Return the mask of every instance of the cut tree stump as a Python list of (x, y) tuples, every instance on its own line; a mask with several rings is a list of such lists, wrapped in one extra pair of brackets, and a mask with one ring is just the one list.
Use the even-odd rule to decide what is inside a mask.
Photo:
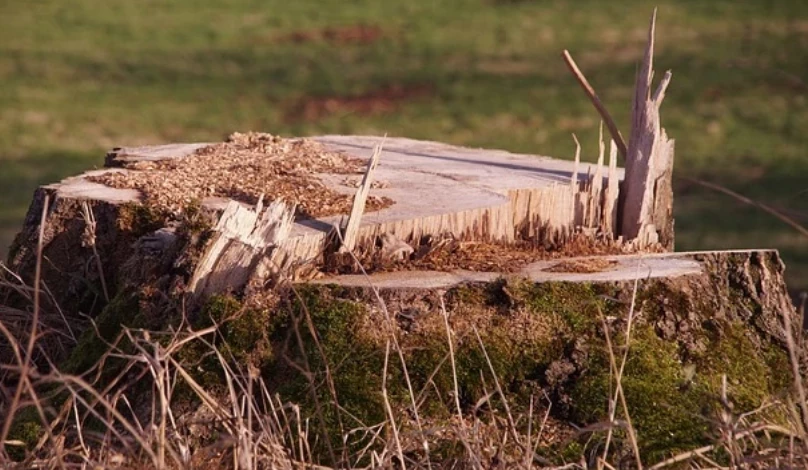
[[(407, 354), (424, 390), (435, 388), (438, 397), (459, 396), (457, 377), (475, 377), (484, 369), (472, 335), (493, 348), (496, 365), (508, 368), (507, 382), (531, 393), (518, 407), (532, 410), (535, 389), (562, 399), (558, 419), (570, 421), (574, 391), (590, 391), (588, 379), (608, 380), (608, 395), (593, 398), (598, 408), (610, 401), (614, 366), (604, 368), (603, 329), (636, 322), (637, 339), (654, 348), (647, 362), (668, 366), (666, 389), (643, 387), (641, 404), (652, 406), (687, 392), (679, 370), (695, 358), (702, 358), (699, 380), (726, 380), (723, 359), (733, 358), (732, 372), (750, 362), (777, 372), (758, 374), (774, 387), (786, 368), (786, 324), (799, 324), (783, 279), (784, 266), (775, 250), (673, 253), (672, 182), (673, 144), (660, 124), (659, 110), (671, 75), (667, 74), (652, 94), (654, 17), (646, 53), (637, 78), (625, 172), (617, 166), (618, 142), (599, 142), (597, 155), (577, 145), (573, 161), (402, 138), (334, 135), (310, 138), (317, 143), (260, 134), (235, 134), (222, 146), (198, 143), (115, 149), (106, 156), (106, 167), (39, 188), (9, 255), (8, 268), (0, 277), (0, 319), (22, 342), (28, 334), (34, 274), (42, 268), (39, 300), (42, 338), (33, 359), (43, 371), (52, 364), (70, 364), (77, 375), (96, 363), (105, 346), (122, 336), (122, 327), (165, 332), (206, 324), (224, 325), (216, 338), (239, 343), (238, 356), (275, 380), (299, 380), (304, 368), (280, 362), (298, 354), (285, 343), (296, 334), (302, 355), (307, 355), (294, 309), (305, 311), (306, 329), (321, 355), (311, 365), (330, 359), (340, 373), (304, 369), (307, 379), (327, 377), (350, 390), (342, 404), (369, 408), (387, 384), (391, 331), (402, 362)], [(114, 188), (94, 181), (130, 183), (152, 172), (144, 190), (172, 187), (177, 198), (162, 207), (136, 189)], [(444, 337), (458, 346), (462, 374), (452, 370), (454, 388), (446, 388), (447, 380), (432, 380), (442, 366), (431, 361), (445, 356)], [(703, 406), (699, 401), (681, 400), (694, 406), (679, 413), (664, 438)], [(386, 259), (367, 275), (338, 264), (348, 258), (361, 264)], [(464, 402), (482, 404), (492, 396), (466, 384)], [(0, 363), (13, 364), (13, 350), (0, 342)], [(401, 423), (411, 423), (410, 402), (391, 407), (408, 413)], [(190, 193), (228, 195), (192, 201)], [(200, 185), (189, 166), (207, 176)], [(659, 397), (645, 398), (646, 390), (663, 390)], [(338, 226), (344, 234), (343, 244), (334, 243)], [(316, 441), (331, 439), (326, 425)], [(207, 158), (220, 165), (202, 166), (197, 158)], [(659, 375), (645, 372), (641, 379), (655, 381)], [(623, 141), (612, 122), (609, 133)], [(333, 383), (319, 389), (336, 394)], [(391, 399), (411, 396), (399, 390)], [(593, 100), (606, 117), (601, 101)]]
[[(417, 246), (424, 237), (445, 237), (505, 244), (527, 241), (553, 250), (562, 247), (577, 232), (606, 240), (614, 238), (614, 217), (619, 181), (623, 173), (611, 158), (609, 170), (590, 163), (564, 161), (542, 156), (509, 153), (505, 151), (467, 148), (440, 143), (387, 137), (374, 180), (381, 184), (369, 190), (372, 196), (389, 198), (393, 203), (387, 208), (363, 214), (356, 235), (356, 252), (373, 250), (382, 236), (399, 244)], [(131, 256), (137, 239), (165, 226), (166, 221), (149, 219), (154, 216), (137, 190), (111, 188), (88, 179), (107, 173), (149, 171), (149, 165), (161, 160), (191, 160), (205, 144), (175, 144), (162, 146), (115, 149), (106, 156), (107, 169), (96, 170), (41, 187), (36, 193), (23, 228), (9, 254), (9, 267), (25, 276), (33, 272), (41, 205), (46, 194), (52, 202), (46, 222), (44, 253), (50, 263), (43, 263), (43, 275), (55, 297), (66, 301), (69, 309), (84, 303), (81, 284), (105, 276), (108, 286), (119, 281), (115, 267)], [(262, 242), (275, 247), (264, 252), (270, 256), (256, 265), (266, 272), (284, 269), (291, 279), (305, 279), (322, 267), (331, 232), (347, 214), (311, 219), (297, 218), (284, 239)], [(377, 136), (330, 136), (313, 137), (327, 150), (339, 152), (367, 162), (383, 139)], [(98, 258), (108, 272), (100, 273), (89, 267), (90, 252), (79, 247), (84, 227), (82, 204), (88, 202), (96, 220)], [(232, 200), (224, 198), (208, 198), (200, 202), (202, 210), (213, 227), (225, 228), (220, 217)], [(346, 174), (317, 174), (318, 179), (328, 188), (351, 197), (357, 190)], [(225, 256), (222, 238), (230, 240), (239, 236), (219, 231), (205, 250)], [(210, 292), (215, 289), (197, 272), (187, 290)], [(232, 289), (244, 281), (240, 280), (220, 285)], [(255, 260), (239, 260), (238, 264), (254, 265)], [(205, 263), (221, 263), (207, 257)], [(606, 181), (593, 182), (605, 174)], [(595, 155), (585, 159), (596, 161)]]
[[(422, 237), (450, 236), (460, 240), (475, 240), (509, 244), (520, 241), (529, 241), (544, 246), (561, 246), (577, 231), (583, 228), (608, 238), (613, 238), (618, 181), (622, 175), (612, 157), (609, 169), (589, 163), (577, 163), (532, 155), (516, 154), (503, 151), (465, 148), (434, 142), (364, 136), (325, 136), (313, 138), (328, 150), (342, 152), (354, 158), (369, 160), (377, 146), (384, 142), (380, 166), (375, 169), (373, 179), (384, 184), (371, 190), (372, 195), (391, 199), (394, 204), (381, 210), (363, 214), (352, 245), (359, 251), (364, 247), (373, 246), (380, 235), (389, 234), (406, 243), (417, 244)], [(303, 265), (318, 264), (333, 228), (345, 215), (296, 220), (287, 238), (273, 252), (273, 263), (279, 266), (297, 265), (301, 273)], [(159, 154), (163, 159), (192, 158), (200, 144), (190, 144), (186, 146), (120, 148), (108, 156), (108, 165), (115, 166), (142, 161), (153, 162)], [(319, 174), (319, 178), (329, 188), (343, 194), (354, 194), (357, 190), (347, 184), (345, 174)], [(203, 206), (218, 211), (224, 203), (220, 198), (203, 200)], [(81, 178), (66, 182), (69, 188), (81, 182)]]

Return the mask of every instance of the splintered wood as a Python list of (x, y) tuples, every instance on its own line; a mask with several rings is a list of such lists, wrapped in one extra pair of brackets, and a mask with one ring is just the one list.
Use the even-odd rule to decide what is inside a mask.
[[(618, 239), (616, 231), (617, 205), (620, 183), (616, 165), (616, 144), (611, 140), (608, 170), (603, 168), (605, 145), (601, 139), (600, 151), (593, 175), (589, 174), (582, 180), (579, 171), (581, 150), (576, 138), (575, 166), (568, 185), (558, 184), (543, 188), (532, 188), (510, 191), (515, 225), (516, 240), (532, 240), (545, 247), (560, 247), (567, 243), (574, 234), (581, 232), (593, 238), (603, 241), (609, 241)], [(604, 192), (604, 178), (607, 186)]]
[(373, 172), (378, 164), (382, 149), (383, 142), (377, 146), (368, 162), (362, 181), (354, 197), (350, 215), (348, 217), (347, 222), (342, 232), (343, 237), (342, 244), (339, 251), (344, 253), (352, 251), (356, 246), (356, 242), (361, 220), (366, 206), (367, 198), (373, 182)]
[[(650, 93), (653, 74), (653, 61), (656, 9), (652, 16), (648, 36), (648, 42), (642, 64), (636, 78), (632, 110), (632, 131), (628, 149), (624, 144), (622, 136), (607, 110), (567, 50), (562, 55), (570, 70), (605, 121), (617, 147), (626, 160), (623, 193), (619, 198), (617, 211), (610, 205), (607, 212), (612, 215), (611, 221), (604, 220), (605, 231), (617, 233), (631, 248), (640, 250), (657, 249), (673, 250), (674, 245), (672, 177), (674, 143), (661, 127), (659, 113), (666, 89), (671, 79), (671, 72), (667, 71), (653, 95)], [(605, 205), (611, 204), (618, 189), (610, 183), (607, 189)]]
[(217, 293), (241, 290), (253, 276), (268, 277), (271, 267), (267, 263), (274, 248), (287, 238), (293, 224), (294, 208), (275, 200), (264, 210), (261, 200), (254, 209), (248, 208), (232, 200), (227, 206), (213, 230), (213, 236), (197, 265), (188, 287), (194, 298), (199, 299)]
[(654, 73), (653, 62), (656, 10), (649, 27), (648, 42), (643, 61), (637, 76), (632, 114), (632, 130), (626, 158), (624, 192), (622, 200), (622, 215), (621, 234), (628, 240), (634, 240), (640, 249), (657, 243), (672, 251), (674, 243), (672, 176), (674, 153), (674, 141), (669, 138), (660, 123), (660, 109), (672, 72), (667, 71), (652, 96), (651, 86)]

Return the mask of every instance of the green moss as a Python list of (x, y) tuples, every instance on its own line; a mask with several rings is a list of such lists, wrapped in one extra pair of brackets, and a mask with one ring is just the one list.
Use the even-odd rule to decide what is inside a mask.
[[(458, 381), (462, 403), (467, 408), (471, 407), (493, 387), (492, 367), (502, 386), (515, 401), (520, 402), (536, 390), (528, 382), (535, 382), (543, 368), (549, 363), (553, 340), (551, 334), (543, 338), (534, 337), (532, 342), (529, 336), (519, 338), (512, 334), (513, 325), (508, 324), (507, 319), (500, 319), (485, 330), (479, 332), (485, 352), (481, 347), (476, 337), (469, 334), (456, 348), (456, 361)], [(442, 370), (447, 380), (451, 378), (449, 367)], [(447, 393), (452, 389), (444, 389)]]
[[(450, 290), (447, 295), (454, 338), (455, 365), (461, 406), (468, 410), (493, 388), (492, 367), (505, 391), (516, 407), (527, 404), (531, 393), (536, 393), (547, 365), (564, 354), (572, 338), (564, 321), (550, 307), (545, 312), (525, 312), (511, 304), (524, 302), (525, 297), (533, 294), (532, 300), (550, 301), (551, 291), (541, 291), (532, 284), (507, 284), (503, 282), (478, 286), (463, 286)], [(454, 379), (448, 357), (449, 351), (442, 319), (435, 319), (439, 326), (410, 332), (403, 339), (410, 376), (416, 389), (427, 388), (431, 394), (426, 401), (430, 412), (439, 416), (455, 413), (450, 398), (454, 392)], [(440, 316), (441, 312), (435, 311), (426, 315)], [(477, 325), (478, 340), (472, 326)], [(485, 354), (480, 345), (480, 340), (485, 348)]]
[[(601, 292), (589, 285), (565, 283), (507, 285), (503, 283), (493, 286), (463, 286), (446, 293), (454, 336), (455, 361), (461, 406), (468, 411), (493, 387), (492, 366), (514, 409), (527, 408), (529, 396), (539, 388), (547, 365), (568, 353), (571, 346), (584, 332), (594, 333), (599, 309), (608, 312), (609, 308), (599, 296)], [(318, 384), (326, 382), (324, 364), (330, 364), (335, 390), (341, 406), (366, 422), (385, 419), (381, 398), (381, 375), (384, 359), (384, 342), (377, 338), (368, 338), (368, 331), (360, 331), (359, 326), (370, 314), (362, 304), (334, 298), (344, 292), (326, 287), (307, 287), (300, 290), (301, 301), (294, 301), (291, 318), (301, 317), (308, 311), (321, 345), (316, 345), (303, 320), (298, 327), (305, 346), (302, 354), (298, 349), (290, 323), (284, 326), (288, 354), (297, 367), (286, 367), (278, 359), (267, 374), (285, 398), (304, 403), (303, 409), (313, 409), (309, 384), (296, 369), (304, 366), (303, 355), (307, 359)], [(454, 379), (448, 356), (446, 333), (438, 316), (440, 311), (432, 311), (419, 318), (418, 328), (400, 336), (410, 379), (416, 393), (426, 392), (422, 411), (432, 419), (441, 419), (453, 414)], [(410, 406), (399, 359), (392, 351), (388, 367), (388, 393), (394, 407)], [(330, 403), (332, 399), (327, 386), (321, 385), (317, 391), (320, 403)], [(488, 355), (487, 360), (471, 327), (475, 323)], [(339, 437), (335, 422), (329, 422), (333, 442)], [(529, 311), (513, 307), (512, 302), (524, 303)], [(504, 294), (503, 287), (508, 287), (508, 295)]]
[(263, 309), (244, 308), (240, 301), (229, 295), (227, 296), (213, 296), (203, 308), (202, 315), (206, 322), (211, 320), (221, 325), (220, 333), (224, 340), (225, 351), (240, 363), (249, 362), (259, 367), (272, 358), (272, 349), (270, 343), (270, 337), (277, 326), (278, 316), (269, 310)]
[[(88, 370), (97, 363), (102, 356), (109, 350), (109, 343), (114, 342), (122, 330), (123, 326), (135, 327), (142, 326), (143, 319), (139, 312), (139, 294), (126, 290), (113, 297), (95, 320), (96, 328), (88, 328), (81, 336), (77, 345), (71, 352), (67, 359), (62, 365), (61, 370), (68, 373), (80, 374)], [(114, 368), (111, 364), (117, 361), (113, 359), (105, 368), (105, 372), (112, 373)]]
[[(302, 287), (298, 290), (302, 301), (294, 300), (288, 313), (279, 324), (274, 336), (278, 340), (285, 338), (286, 347), (281, 358), (274, 360), (264, 372), (271, 386), (285, 399), (302, 404), (302, 409), (308, 412), (310, 417), (315, 417), (315, 396), (321, 407), (323, 420), (328, 432), (328, 437), (335, 448), (342, 448), (342, 435), (348, 430), (340, 426), (342, 416), (352, 415), (362, 423), (377, 423), (385, 420), (381, 391), (382, 387), (381, 378), (384, 365), (384, 350), (358, 332), (361, 316), (366, 315), (364, 307), (357, 303), (332, 298), (327, 288)], [(402, 383), (394, 355), (390, 359), (390, 375), (388, 379), (388, 394), (395, 403), (399, 402), (403, 392)], [(315, 386), (314, 391), (305, 376), (299, 372), (309, 367)], [(316, 341), (308, 327), (307, 314), (317, 335)], [(331, 392), (331, 385), (341, 408), (348, 413), (338, 410)], [(363, 442), (348, 442), (349, 447), (360, 448)], [(347, 424), (353, 428), (359, 424), (356, 420)], [(315, 451), (324, 452), (320, 446)], [(296, 341), (299, 333), (301, 342)]]
[(6, 450), (13, 461), (20, 461), (24, 459), (27, 451), (32, 450), (42, 435), (43, 431), (42, 423), (36, 410), (34, 407), (26, 407), (18, 411), (9, 430), (8, 441), (19, 441), (25, 445), (17, 446), (6, 445)]
[(489, 303), (491, 299), (493, 291), (493, 284), (489, 287), (482, 287), (475, 285), (469, 284), (459, 286), (452, 289), (446, 294), (446, 303), (448, 308), (452, 309), (459, 305), (465, 304), (480, 305), (485, 305)]
[(786, 352), (780, 348), (768, 347), (762, 349), (755, 346), (746, 335), (746, 326), (740, 323), (733, 323), (725, 326), (719, 334), (715, 335), (707, 353), (695, 363), (701, 371), (702, 379), (713, 394), (718, 395), (721, 390), (721, 375), (727, 375), (728, 397), (734, 406), (737, 413), (748, 412), (758, 407), (769, 397), (779, 392), (788, 385), (790, 370)]
[(602, 297), (605, 292), (599, 292), (600, 288), (587, 283), (559, 282), (540, 283), (522, 282), (515, 286), (516, 295), (522, 299), (533, 313), (539, 315), (554, 315), (561, 319), (567, 326), (572, 334), (582, 334), (593, 331), (599, 325), (598, 310), (607, 314), (608, 307)]
[(200, 199), (193, 199), (183, 207), (183, 211), (181, 215), (179, 234), (190, 240), (194, 240), (204, 245), (211, 232), (213, 225), (213, 220), (203, 210)]
[[(405, 346), (408, 371), (414, 388), (418, 390), (426, 390), (427, 394), (423, 401), (422, 410), (424, 414), (436, 419), (444, 419), (453, 414), (449, 407), (449, 392), (455, 390), (449, 360), (449, 350), (446, 338), (436, 334), (422, 335), (405, 339)], [(461, 391), (461, 398), (465, 396), (467, 401), (471, 400), (464, 381), (459, 379)], [(461, 368), (458, 375), (466, 377), (470, 375)], [(426, 385), (430, 379), (432, 386)], [(476, 381), (479, 382), (479, 374)]]
[[(598, 315), (623, 315), (627, 306), (606, 300), (619, 292), (618, 288), (568, 283), (510, 283), (497, 286), (464, 286), (447, 293), (461, 405), (467, 413), (493, 386), (489, 365), (474, 333), (475, 325), (514, 414), (524, 412), (531, 394), (544, 383), (548, 366), (556, 360), (570, 360), (576, 354), (573, 384), (563, 385), (569, 407), (556, 416), (584, 424), (605, 421), (613, 384)], [(746, 337), (744, 325), (711, 324), (713, 329), (693, 332), (705, 336), (709, 356), (683, 359), (681, 341), (665, 341), (655, 333), (653, 320), (659, 315), (682, 314), (692, 307), (686, 298), (660, 284), (650, 284), (651, 290), (645, 293), (649, 309), (638, 317), (622, 383), (645, 463), (651, 463), (706, 443), (713, 411), (717, 409), (716, 386), (725, 372), (730, 378), (730, 395), (740, 411), (753, 407), (776, 390), (788, 365), (783, 351), (775, 346), (758, 348)], [(258, 315), (225, 333), (234, 338), (242, 337), (240, 348), (256, 343), (255, 331), (272, 321), (268, 339), (275, 349), (263, 371), (273, 389), (286, 400), (299, 403), (309, 418), (317, 419), (312, 388), (301, 370), (310, 369), (327, 429), (327, 436), (337, 449), (341, 449), (343, 432), (357, 424), (349, 415), (366, 424), (386, 421), (381, 393), (386, 343), (379, 315), (362, 303), (337, 297), (357, 298), (357, 292), (321, 286), (299, 288), (300, 300), (293, 300), (286, 312), (274, 312), (271, 318)], [(448, 346), (440, 310), (419, 313), (418, 321), (401, 327), (398, 333), (415, 393), (425, 392), (420, 415), (435, 423), (454, 415), (454, 379), (448, 356)], [(397, 415), (410, 405), (398, 356), (391, 349), (388, 367), (388, 396)], [(220, 320), (236, 314), (243, 308), (237, 300), (223, 297), (206, 306), (209, 315)], [(584, 453), (583, 440), (550, 450), (549, 458), (562, 462), (577, 461)], [(448, 444), (442, 446), (440, 455), (452, 456), (463, 450)], [(618, 333), (613, 340), (618, 353), (623, 340)], [(366, 441), (348, 442), (349, 449), (361, 447)], [(626, 443), (624, 432), (616, 431), (616, 441)], [(343, 413), (334, 404), (330, 384), (333, 388)], [(311, 335), (307, 318), (316, 332), (317, 340)], [(662, 300), (666, 311), (653, 309)], [(494, 398), (490, 406), (502, 406)], [(324, 365), (329, 364), (330, 382)]]
[[(467, 453), (466, 449), (460, 441), (459, 439), (454, 438), (450, 439), (440, 439), (430, 444), (430, 457), (433, 461), (446, 462), (451, 464), (462, 460)], [(457, 465), (446, 465), (450, 468)]]
[(164, 225), (166, 216), (160, 211), (150, 205), (138, 203), (127, 203), (120, 206), (117, 219), (118, 229), (123, 231), (132, 232), (135, 236), (139, 236), (151, 232), (160, 228)]
[(642, 306), (643, 313), (649, 321), (656, 321), (665, 315), (666, 312), (674, 312), (679, 315), (684, 315), (695, 307), (691, 305), (689, 296), (684, 292), (678, 289), (672, 288), (668, 283), (654, 280), (650, 282), (639, 291), (637, 295), (636, 304)]
[[(703, 445), (707, 442), (710, 421), (720, 407), (717, 399), (720, 395), (722, 375), (726, 374), (728, 381), (728, 397), (736, 414), (750, 411), (756, 408), (785, 385), (783, 375), (788, 376), (788, 363), (784, 350), (774, 346), (758, 348), (748, 338), (745, 324), (723, 324), (717, 332), (703, 332), (710, 341), (704, 354), (693, 358), (693, 364), (682, 364), (678, 343), (665, 341), (658, 337), (649, 324), (636, 325), (622, 383), (632, 421), (637, 432), (641, 452), (646, 463), (652, 463), (677, 452)], [(606, 421), (607, 399), (614, 388), (604, 341), (592, 338), (588, 368), (573, 390), (573, 417), (583, 423)], [(615, 338), (614, 345), (622, 344), (622, 338)], [(695, 374), (686, 370), (693, 367)]]
[(576, 462), (580, 461), (583, 456), (584, 448), (579, 442), (575, 441), (571, 441), (565, 446), (560, 453), (560, 456), (563, 460), (563, 462)]
[[(208, 299), (192, 322), (192, 326), (196, 331), (215, 325), (219, 325), (218, 335), (213, 339), (213, 344), (227, 361), (232, 361), (242, 368), (249, 364), (260, 369), (272, 359), (273, 353), (270, 338), (277, 325), (275, 312), (264, 309), (245, 308), (241, 301), (231, 295), (214, 295)], [(187, 367), (194, 379), (204, 387), (213, 390), (222, 387), (224, 378), (221, 364), (209, 345), (199, 341), (194, 341), (185, 345), (177, 353), (178, 360)], [(195, 396), (192, 390), (182, 388), (178, 391), (180, 398), (191, 398)]]
[(772, 393), (777, 394), (784, 390), (788, 389), (792, 385), (793, 375), (789, 356), (785, 350), (775, 345), (768, 345), (763, 352), (763, 359), (766, 363), (769, 374), (769, 388)]
[[(632, 421), (637, 432), (641, 452), (647, 463), (659, 460), (673, 452), (703, 444), (708, 427), (706, 421), (700, 417), (706, 396), (704, 386), (686, 383), (683, 365), (679, 361), (676, 344), (662, 341), (649, 326), (639, 326), (635, 329), (622, 381), (622, 385)], [(589, 368), (573, 389), (573, 414), (575, 419), (584, 423), (607, 421), (608, 399), (613, 389), (613, 379), (605, 346), (602, 341), (590, 353)], [(615, 338), (615, 343), (623, 341)], [(617, 417), (622, 419), (622, 412)]]

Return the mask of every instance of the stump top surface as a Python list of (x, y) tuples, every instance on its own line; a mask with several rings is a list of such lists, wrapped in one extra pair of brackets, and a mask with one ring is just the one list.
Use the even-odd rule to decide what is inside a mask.
[[(376, 145), (384, 142), (382, 155), (373, 179), (378, 183), (370, 190), (370, 197), (392, 199), (393, 204), (380, 210), (366, 210), (361, 226), (403, 221), (434, 216), (452, 216), (466, 211), (497, 207), (508, 203), (508, 194), (511, 190), (540, 188), (569, 183), (576, 168), (576, 163), (542, 156), (512, 153), (500, 150), (466, 148), (442, 143), (401, 138), (387, 138), (368, 136), (329, 135), (309, 138), (323, 145), (325, 150), (343, 153), (350, 157), (368, 160)], [(209, 144), (194, 143), (113, 149), (106, 157), (107, 172), (136, 171), (137, 163), (142, 163), (144, 168), (157, 161), (191, 159)], [(136, 189), (108, 188), (88, 180), (96, 171), (78, 177), (70, 178), (50, 187), (57, 190), (61, 196), (104, 200), (115, 203), (144, 199)], [(351, 198), (362, 175), (348, 173), (318, 173), (314, 176), (330, 190)], [(292, 236), (327, 230), (348, 212), (337, 215), (298, 220), (293, 230)], [(595, 172), (594, 166), (583, 162), (577, 169), (581, 179)], [(222, 197), (210, 197), (202, 200), (208, 207), (222, 207)], [(266, 194), (266, 199), (273, 200), (273, 194)], [(114, 168), (125, 166), (131, 169)]]
[[(368, 160), (375, 146), (384, 141), (382, 157), (373, 179), (379, 184), (371, 190), (370, 195), (395, 201), (391, 206), (378, 211), (366, 213), (364, 224), (381, 223), (411, 218), (455, 213), (466, 210), (499, 205), (507, 202), (508, 190), (546, 187), (557, 183), (568, 184), (575, 170), (574, 162), (534, 155), (518, 154), (500, 150), (466, 148), (442, 143), (401, 138), (387, 138), (368, 136), (329, 135), (310, 138), (324, 145), (326, 150), (342, 152), (352, 157)], [(172, 145), (116, 149), (108, 155), (108, 166), (122, 165), (140, 161), (191, 158), (205, 144), (170, 144)], [(346, 178), (345, 174), (320, 173), (316, 175), (329, 189), (351, 196), (361, 175)], [(594, 165), (583, 163), (578, 169), (580, 178), (594, 171)], [(318, 226), (314, 220), (296, 227), (302, 231)], [(341, 216), (320, 218), (330, 223)]]

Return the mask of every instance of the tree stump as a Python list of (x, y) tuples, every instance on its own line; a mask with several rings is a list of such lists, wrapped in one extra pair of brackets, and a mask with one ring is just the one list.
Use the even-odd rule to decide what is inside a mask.
[[(598, 155), (584, 158), (579, 144), (574, 161), (401, 138), (335, 135), (286, 140), (266, 134), (234, 134), (225, 142), (114, 148), (106, 157), (105, 167), (38, 188), (10, 254), (0, 291), (0, 319), (21, 342), (30, 331), (31, 305), (39, 305), (41, 339), (34, 359), (43, 371), (54, 365), (77, 375), (89, 370), (127, 327), (179, 336), (211, 330), (239, 367), (247, 365), (250, 387), (261, 372), (267, 394), (305, 405), (297, 419), (315, 422), (307, 446), (327, 464), (344, 465), (336, 458), (352, 449), (376, 449), (366, 433), (349, 433), (341, 417), (401, 433), (397, 455), (430, 465), (423, 429), (442, 429), (432, 437), (439, 461), (476, 466), (444, 451), (471, 429), (484, 429), (480, 416), (490, 413), (492, 429), (507, 416), (507, 430), (494, 441), (476, 440), (486, 467), (568, 458), (563, 439), (574, 439), (576, 428), (589, 436), (605, 423), (615, 428), (613, 330), (625, 338), (625, 399), (643, 439), (623, 456), (640, 449), (654, 463), (671, 451), (703, 447), (711, 409), (750, 412), (788, 386), (787, 325), (801, 324), (786, 292), (781, 261), (775, 250), (674, 253), (671, 180), (674, 145), (660, 125), (659, 110), (670, 76), (651, 95), (654, 19), (644, 60), (638, 76), (625, 171), (617, 167), (618, 144), (600, 142)], [(557, 439), (536, 455), (510, 412), (532, 413), (538, 395), (553, 401), (543, 409)], [(13, 348), (0, 346), (2, 364), (12, 363)], [(194, 371), (201, 372), (204, 357), (193, 349)], [(426, 400), (434, 400), (420, 418), (414, 411)], [(204, 403), (214, 415), (229, 407)], [(41, 269), (41, 285), (31, 286)]]

